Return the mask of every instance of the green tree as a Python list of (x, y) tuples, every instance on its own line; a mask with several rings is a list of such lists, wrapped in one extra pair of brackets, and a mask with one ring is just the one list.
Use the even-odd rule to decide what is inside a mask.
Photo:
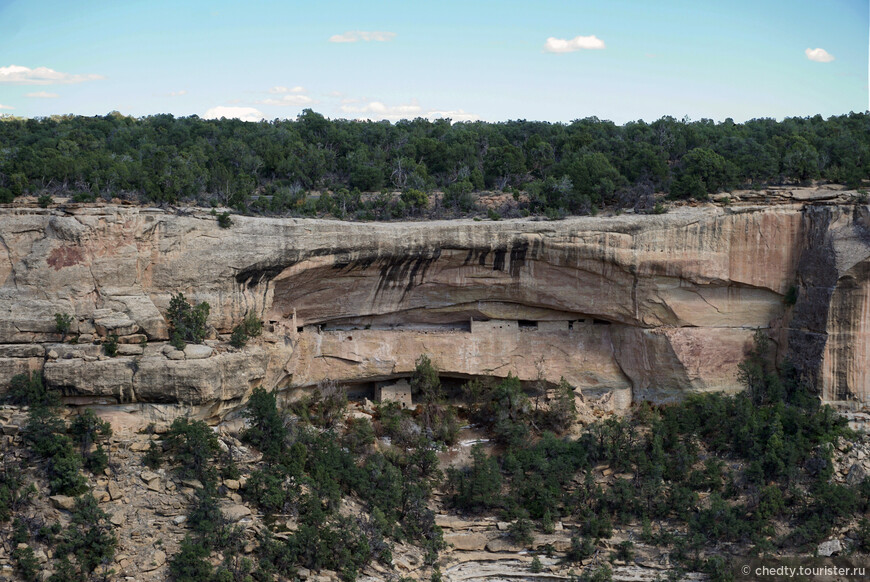
[(117, 539), (112, 530), (107, 514), (99, 508), (97, 501), (90, 493), (77, 498), (71, 517), (70, 524), (61, 535), (60, 540), (54, 555), (62, 557), (73, 556), (82, 574), (88, 574), (94, 571), (99, 565), (111, 563), (117, 543)]
[(174, 420), (165, 438), (165, 447), (173, 455), (173, 461), (177, 466), (176, 470), (182, 477), (198, 479), (203, 485), (216, 480), (216, 472), (212, 462), (220, 449), (218, 439), (213, 430), (203, 421), (181, 417)]
[(194, 306), (189, 303), (182, 293), (172, 296), (167, 314), (171, 330), (171, 342), (178, 349), (184, 349), (185, 342), (200, 343), (206, 338), (206, 324), (210, 309), (208, 302), (202, 302)]
[(74, 418), (70, 425), (70, 432), (78, 442), (85, 466), (94, 474), (102, 473), (108, 464), (108, 457), (103, 445), (113, 435), (110, 423), (101, 419), (90, 409), (86, 409), (83, 413)]
[(250, 424), (243, 434), (243, 439), (258, 448), (263, 454), (266, 461), (271, 464), (279, 462), (285, 450), (288, 433), (281, 415), (277, 407), (276, 392), (267, 392), (263, 387), (256, 387), (253, 392), (243, 413), (249, 420)]

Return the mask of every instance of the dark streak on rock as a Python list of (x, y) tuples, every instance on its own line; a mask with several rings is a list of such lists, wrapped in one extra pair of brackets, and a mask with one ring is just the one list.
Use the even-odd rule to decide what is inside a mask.
[(511, 249), (510, 256), (510, 273), (512, 278), (518, 277), (522, 268), (525, 266), (529, 245), (528, 241), (515, 241)]
[(805, 207), (803, 215), (803, 229), (805, 234), (804, 249), (797, 266), (799, 292), (788, 334), (788, 356), (798, 374), (813, 386), (818, 386), (822, 360), (827, 339), (828, 315), (832, 297), (838, 277), (834, 247), (829, 228), (832, 219), (830, 209), (822, 207)]
[(288, 264), (276, 265), (266, 265), (256, 264), (239, 271), (235, 276), (237, 282), (242, 285), (247, 285), (248, 288), (252, 288), (264, 281), (270, 281), (279, 274), (286, 268), (295, 263), (295, 261)]
[(507, 254), (506, 248), (499, 248), (494, 250), (493, 271), (505, 271), (505, 258)]

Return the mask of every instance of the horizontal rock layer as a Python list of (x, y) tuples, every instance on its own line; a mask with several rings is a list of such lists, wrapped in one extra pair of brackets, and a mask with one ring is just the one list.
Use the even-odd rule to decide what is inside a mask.
[[(768, 328), (781, 350), (829, 401), (867, 403), (870, 357), (870, 225), (867, 207), (789, 204), (769, 207), (684, 207), (664, 215), (574, 218), (560, 221), (452, 221), (373, 223), (235, 217), (232, 229), (221, 229), (212, 215), (196, 211), (181, 215), (155, 209), (110, 206), (69, 209), (0, 209), (0, 386), (15, 373), (43, 368), (47, 382), (72, 394), (112, 397), (119, 402), (208, 404), (242, 401), (254, 385), (287, 389), (309, 386), (327, 378), (342, 382), (363, 383), (409, 375), (418, 356), (427, 353), (446, 376), (518, 376), (525, 381), (557, 382), (563, 377), (584, 392), (620, 394), (618, 401), (674, 399), (689, 391), (738, 390), (737, 368), (756, 328)], [(248, 312), (266, 320), (264, 339), (238, 352), (214, 341), (214, 350), (195, 349), (189, 354), (161, 348), (169, 333), (164, 315), (173, 292), (211, 304), (209, 323), (218, 334), (229, 332)], [(101, 360), (98, 347), (59, 345), (55, 313), (74, 315), (69, 334), (91, 343), (108, 334), (122, 335), (122, 357)], [(794, 286), (798, 300), (792, 308), (783, 299)], [(140, 351), (140, 338), (152, 344)]]

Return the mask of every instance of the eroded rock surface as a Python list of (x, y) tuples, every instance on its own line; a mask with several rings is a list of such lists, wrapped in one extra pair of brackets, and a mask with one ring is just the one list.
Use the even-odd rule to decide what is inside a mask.
[[(448, 221), (377, 223), (235, 217), (233, 228), (224, 229), (204, 210), (180, 214), (154, 209), (112, 206), (60, 209), (5, 208), (0, 213), (0, 390), (15, 373), (44, 368), (46, 381), (70, 395), (107, 397), (119, 403), (177, 404), (231, 408), (258, 385), (288, 389), (313, 385), (325, 379), (361, 384), (409, 375), (419, 354), (428, 354), (445, 375), (458, 377), (518, 375), (522, 381), (556, 383), (562, 376), (584, 393), (612, 393), (619, 407), (639, 399), (667, 401), (691, 391), (738, 390), (737, 368), (756, 328), (769, 328), (783, 357), (788, 356), (828, 401), (867, 403), (870, 377), (870, 213), (866, 207), (813, 201), (772, 206), (683, 207), (663, 215), (572, 218), (564, 221)], [(173, 293), (211, 304), (209, 321), (217, 341), (183, 351), (163, 347), (169, 331), (164, 315)], [(227, 334), (249, 312), (266, 321), (264, 336), (240, 351), (227, 348)], [(107, 359), (96, 344), (109, 334), (121, 336), (121, 356)], [(55, 313), (74, 315), (69, 338), (57, 334)], [(783, 301), (792, 286), (798, 293), (794, 307)]]

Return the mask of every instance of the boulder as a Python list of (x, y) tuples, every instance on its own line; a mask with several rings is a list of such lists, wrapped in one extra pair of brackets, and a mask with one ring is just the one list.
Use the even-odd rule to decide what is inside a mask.
[(133, 344), (122, 344), (117, 345), (117, 354), (123, 356), (136, 356), (144, 354), (144, 349), (141, 345)]
[(251, 515), (251, 510), (247, 506), (239, 504), (234, 504), (221, 508), (221, 511), (226, 519), (230, 522), (235, 523)]
[(112, 334), (120, 336), (135, 334), (139, 329), (139, 325), (125, 314), (113, 313), (110, 315), (94, 320), (94, 325), (98, 334), (105, 337)]
[(817, 555), (825, 557), (830, 557), (839, 554), (842, 550), (842, 543), (837, 539), (833, 539), (822, 542), (817, 548)]
[(141, 566), (141, 570), (144, 572), (151, 572), (163, 566), (166, 562), (166, 554), (163, 550), (157, 549), (148, 557), (145, 560)]
[(489, 540), (487, 535), (480, 533), (449, 533), (444, 535), (444, 541), (448, 544), (452, 546), (457, 550), (466, 551), (483, 551), (487, 546)]
[(118, 500), (124, 498), (124, 492), (120, 487), (114, 480), (110, 480), (107, 486), (107, 490), (112, 500)]
[(129, 393), (129, 387), (133, 384), (134, 370), (133, 360), (123, 357), (87, 362), (82, 358), (62, 359), (46, 362), (44, 368), (44, 380), (50, 388), (71, 390), (78, 394), (106, 396), (114, 396), (120, 398)]
[(168, 339), (168, 326), (163, 316), (154, 304), (150, 297), (146, 295), (126, 295), (122, 296), (114, 296), (108, 299), (112, 302), (117, 302), (123, 305), (125, 313), (131, 320), (135, 321), (140, 329), (152, 340), (163, 340)]
[(54, 495), (49, 497), (50, 500), (54, 506), (59, 509), (66, 510), (72, 510), (75, 506), (76, 498), (64, 495)]
[(504, 537), (500, 537), (495, 539), (494, 539), (487, 542), (485, 547), (487, 551), (496, 553), (501, 552), (509, 552), (514, 553), (522, 551), (527, 548), (522, 545), (516, 543), (511, 539)]
[(858, 463), (853, 463), (846, 477), (846, 483), (849, 485), (854, 487), (859, 485), (867, 476), (867, 472), (862, 464)]
[(210, 357), (214, 350), (210, 347), (206, 345), (194, 344), (189, 344), (185, 347), (184, 352), (185, 358), (189, 360), (204, 359)]

